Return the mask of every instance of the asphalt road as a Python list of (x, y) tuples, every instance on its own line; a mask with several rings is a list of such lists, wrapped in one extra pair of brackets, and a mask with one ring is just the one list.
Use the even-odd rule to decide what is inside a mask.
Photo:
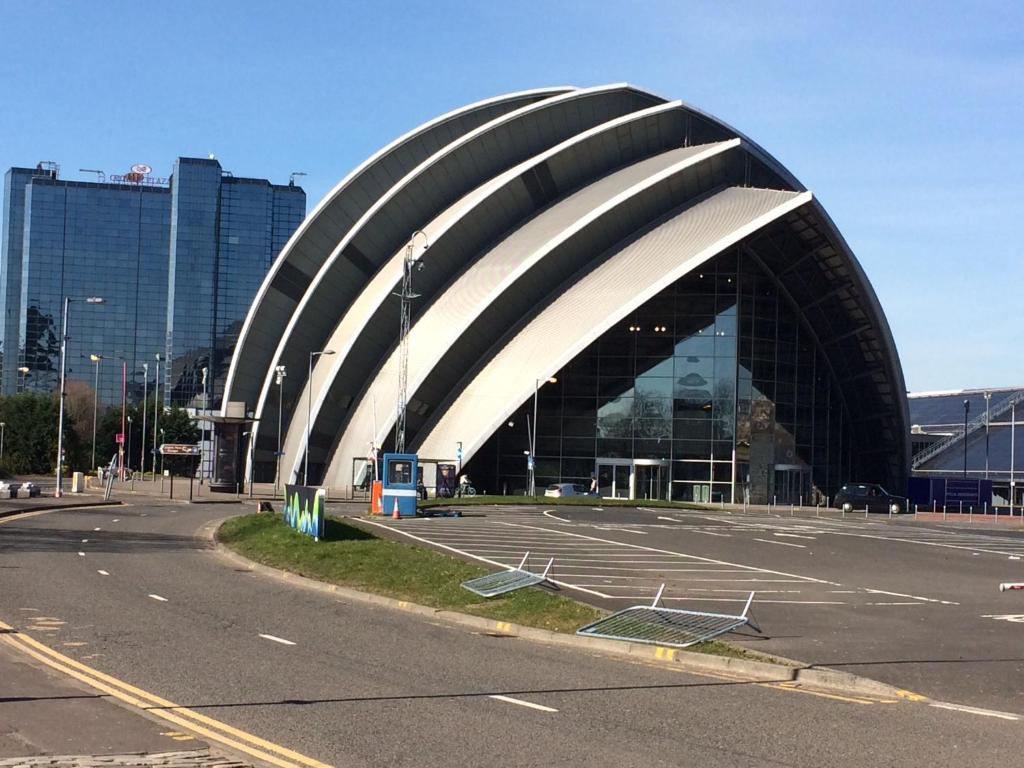
[[(153, 505), (62, 511), (0, 522), (0, 620), (88, 665), (182, 705), (325, 762), (342, 766), (526, 765), (705, 766), (901, 766), (951, 764), (970, 767), (1017, 764), (1024, 746), (1021, 724), (991, 716), (912, 703), (833, 696), (686, 673), (664, 667), (554, 648), (521, 640), (484, 635), (391, 610), (344, 603), (334, 597), (233, 567), (209, 548), (199, 529), (229, 512), (225, 507)], [(31, 618), (41, 614), (53, 619), (45, 630)]]
[(514, 565), (527, 549), (536, 565), (555, 557), (554, 576), (578, 598), (612, 610), (649, 601), (664, 582), (666, 606), (738, 614), (750, 590), (756, 591), (753, 614), (763, 633), (743, 632), (727, 639), (750, 648), (862, 675), (936, 698), (1024, 714), (1020, 694), (1024, 684), (1024, 592), (998, 592), (999, 582), (1024, 580), (1024, 537), (1019, 530), (992, 530), (880, 518), (814, 519), (734, 514), (562, 506), (545, 511), (522, 509), (459, 519), (381, 521), (396, 532), (498, 562)]

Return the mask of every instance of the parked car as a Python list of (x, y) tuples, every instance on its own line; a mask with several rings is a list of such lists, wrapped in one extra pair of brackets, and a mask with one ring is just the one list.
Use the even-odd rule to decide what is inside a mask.
[(906, 498), (891, 494), (878, 484), (864, 483), (849, 483), (843, 485), (835, 498), (835, 507), (847, 512), (862, 511), (867, 507), (869, 512), (875, 512), (899, 514), (907, 509)]
[(587, 490), (582, 484), (564, 483), (556, 483), (548, 486), (544, 493), (544, 497), (552, 497), (556, 498), (570, 496), (580, 496), (587, 495)]

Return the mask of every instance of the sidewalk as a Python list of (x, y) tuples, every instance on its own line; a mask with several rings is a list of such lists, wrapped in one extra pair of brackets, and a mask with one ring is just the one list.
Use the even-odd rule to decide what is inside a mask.
[(0, 642), (0, 761), (0, 767), (96, 768), (114, 766), (135, 766), (147, 768), (245, 768), (248, 764), (211, 752), (205, 743), (187, 734), (170, 731), (168, 727), (110, 701), (104, 696), (40, 665), (5, 642)]

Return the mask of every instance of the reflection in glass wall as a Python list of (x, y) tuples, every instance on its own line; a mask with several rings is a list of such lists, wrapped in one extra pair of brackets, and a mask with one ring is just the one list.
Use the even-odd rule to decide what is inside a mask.
[[(754, 259), (739, 248), (723, 254), (678, 281), (617, 324), (555, 375), (555, 383), (542, 383), (538, 393), (537, 488), (556, 482), (588, 483), (594, 474), (602, 496), (657, 498), (699, 502), (822, 503), (850, 473), (848, 419), (833, 376), (817, 342)], [(522, 493), (527, 486), (527, 416), (534, 406), (531, 397), (475, 456), (470, 466), (477, 486), (499, 493)]]

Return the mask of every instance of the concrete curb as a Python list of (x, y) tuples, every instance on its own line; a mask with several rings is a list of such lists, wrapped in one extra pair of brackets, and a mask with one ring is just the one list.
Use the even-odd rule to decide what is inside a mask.
[(928, 701), (925, 697), (888, 684), (837, 670), (816, 667), (780, 658), (778, 664), (744, 659), (716, 656), (660, 646), (570, 635), (431, 607), (327, 583), (255, 562), (235, 552), (219, 541), (217, 533), (222, 521), (217, 521), (202, 530), (214, 544), (214, 551), (221, 557), (265, 576), (288, 581), (302, 587), (329, 594), (353, 602), (407, 612), (486, 633), (519, 638), (580, 651), (587, 651), (616, 656), (623, 656), (666, 664), (688, 671), (732, 678), (742, 682), (775, 683), (805, 686), (839, 693), (921, 701)]

